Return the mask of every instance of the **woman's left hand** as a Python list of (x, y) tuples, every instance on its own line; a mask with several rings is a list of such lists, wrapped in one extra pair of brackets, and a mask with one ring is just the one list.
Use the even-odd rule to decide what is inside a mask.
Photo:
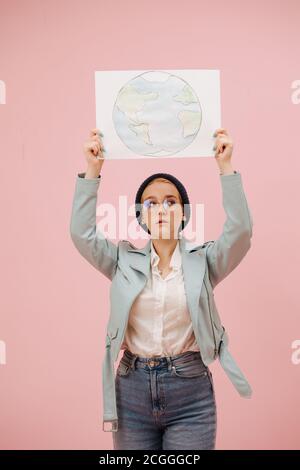
[(213, 150), (216, 150), (215, 155), (216, 160), (220, 168), (223, 168), (231, 164), (231, 158), (233, 150), (233, 142), (227, 131), (223, 128), (218, 128), (215, 132), (213, 136), (217, 138)]

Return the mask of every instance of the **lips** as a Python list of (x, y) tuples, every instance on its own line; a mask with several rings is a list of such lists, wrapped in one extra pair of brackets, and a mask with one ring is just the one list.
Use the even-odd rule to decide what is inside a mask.
[(167, 223), (167, 221), (165, 220), (160, 220), (156, 223), (160, 224), (163, 223)]

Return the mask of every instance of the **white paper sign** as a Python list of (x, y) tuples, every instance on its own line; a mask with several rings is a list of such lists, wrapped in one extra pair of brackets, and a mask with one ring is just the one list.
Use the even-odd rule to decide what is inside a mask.
[(215, 141), (213, 134), (217, 128), (221, 127), (220, 84), (220, 70), (184, 69), (180, 70), (149, 70), (95, 71), (96, 115), (96, 127), (105, 135), (101, 139), (106, 150), (105, 159), (150, 158), (203, 157), (214, 156), (215, 152), (213, 148)]

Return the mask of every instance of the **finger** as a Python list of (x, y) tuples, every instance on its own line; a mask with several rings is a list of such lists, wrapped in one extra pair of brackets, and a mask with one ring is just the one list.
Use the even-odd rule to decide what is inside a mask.
[(97, 143), (97, 149), (98, 153), (106, 152), (106, 150), (103, 145), (104, 144), (99, 145), (101, 144)]
[(228, 134), (222, 133), (223, 132), (219, 133), (218, 132), (216, 139), (217, 137), (217, 139), (222, 137), (222, 138), (226, 137), (224, 138), (229, 138)]
[(95, 154), (99, 154), (101, 151), (100, 146), (99, 144), (95, 142), (92, 146), (92, 149)]
[(226, 129), (224, 128), (219, 128), (218, 130), (217, 128), (213, 135), (213, 137), (218, 137), (216, 136), (220, 133), (223, 133), (227, 135), (228, 135), (228, 133)]
[(233, 143), (232, 142), (232, 141), (226, 137), (221, 137), (223, 138), (218, 138), (216, 141), (216, 145), (218, 149), (223, 149), (225, 146), (225, 148)]
[(91, 137), (92, 142), (93, 141), (96, 141), (100, 143), (102, 143), (101, 139), (98, 134)]
[(226, 145), (222, 144), (220, 145), (218, 145), (215, 152), (215, 156), (218, 156), (223, 153), (223, 152), (226, 148)]
[(96, 129), (91, 129), (90, 132), (90, 137), (92, 137), (98, 134), (99, 134), (99, 130), (95, 128)]
[(91, 129), (90, 133), (90, 137), (93, 137), (95, 135), (99, 135), (103, 137), (104, 136), (102, 132), (101, 133), (100, 129), (96, 128), (92, 129)]
[(93, 143), (96, 142), (98, 143), (96, 144), (99, 144), (101, 151), (105, 151), (104, 152), (106, 151), (102, 141), (101, 140), (101, 139), (95, 136), (96, 137), (92, 137), (91, 139)]
[(216, 142), (218, 142), (222, 139), (223, 140), (229, 140), (230, 138), (229, 136), (223, 133), (219, 133), (216, 137), (215, 136)]
[(229, 137), (224, 135), (219, 135), (216, 139), (216, 143), (222, 142), (225, 143), (229, 143), (230, 141)]
[(219, 136), (216, 138), (215, 147), (214, 145), (213, 150), (218, 149), (218, 150), (224, 146), (226, 146), (231, 142), (229, 138), (226, 136)]
[(228, 134), (227, 130), (224, 128), (218, 128), (218, 130), (217, 128), (215, 132), (216, 134), (221, 132), (222, 133)]

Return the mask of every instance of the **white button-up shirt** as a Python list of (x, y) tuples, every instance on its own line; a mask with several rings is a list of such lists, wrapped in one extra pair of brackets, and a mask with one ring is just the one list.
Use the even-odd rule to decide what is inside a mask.
[(129, 315), (127, 327), (121, 349), (128, 349), (134, 354), (145, 357), (160, 356), (172, 356), (187, 351), (200, 351), (195, 338), (190, 315), (187, 305), (184, 284), (180, 246), (178, 241), (170, 261), (170, 266), (172, 270), (164, 280), (161, 275), (158, 268), (158, 264), (160, 259), (151, 240), (151, 274), (144, 288), (133, 303)]

